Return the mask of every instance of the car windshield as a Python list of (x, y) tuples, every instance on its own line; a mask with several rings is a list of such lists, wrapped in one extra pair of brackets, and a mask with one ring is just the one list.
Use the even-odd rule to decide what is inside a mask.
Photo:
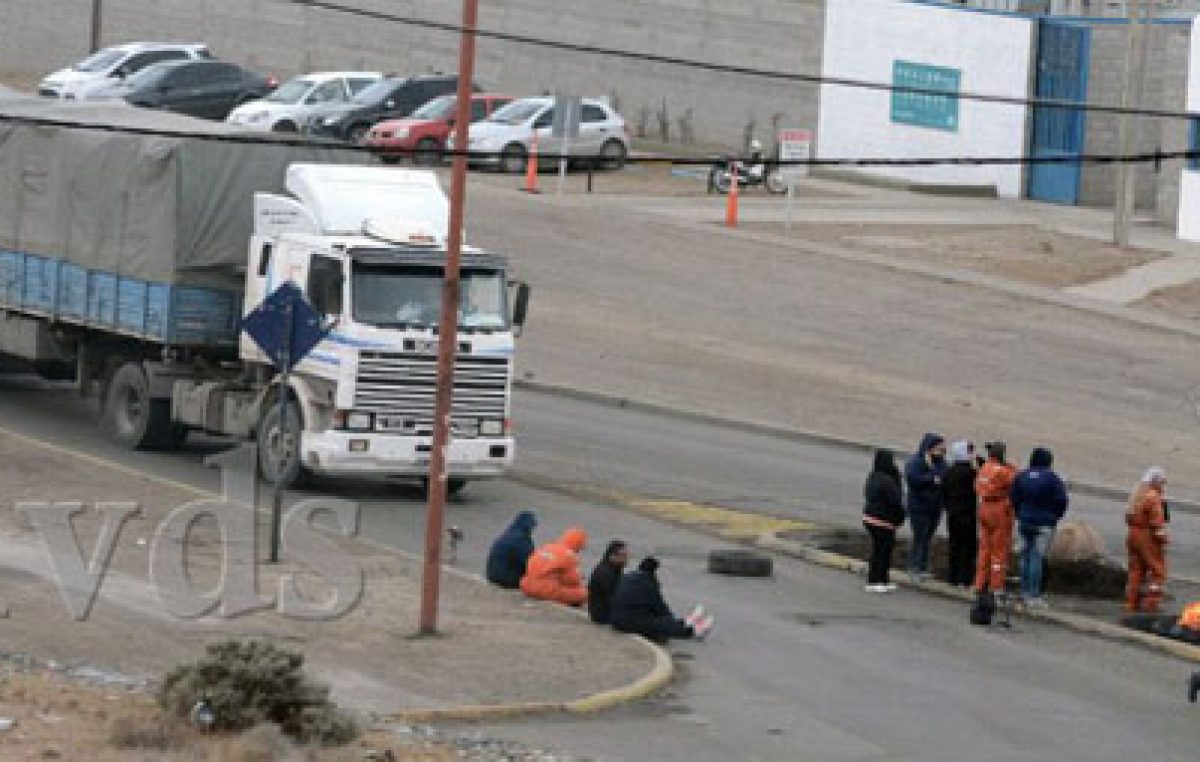
[(108, 70), (125, 56), (124, 51), (108, 49), (99, 51), (73, 66), (74, 70), (82, 72), (94, 73)]
[(435, 98), (412, 113), (411, 118), (417, 119), (434, 120), (439, 120), (444, 119), (452, 115), (455, 105), (456, 97), (451, 95), (446, 95)]
[(545, 104), (539, 102), (521, 101), (515, 101), (495, 111), (487, 121), (495, 122), (508, 125), (515, 125), (523, 123), (542, 110)]
[[(352, 280), (353, 318), (357, 322), (380, 327), (435, 326), (440, 322), (442, 279), (442, 269), (428, 266), (355, 263)], [(508, 321), (505, 311), (505, 289), (503, 275), (500, 271), (465, 267), (461, 273), (460, 327), (465, 330), (500, 330), (507, 327)]]
[(280, 87), (263, 99), (271, 103), (289, 104), (294, 104), (299, 102), (309, 91), (313, 85), (312, 80), (302, 79), (293, 79)]
[(371, 85), (353, 96), (352, 102), (362, 105), (373, 105), (381, 102), (388, 98), (399, 83), (397, 80), (389, 80), (385, 79)]

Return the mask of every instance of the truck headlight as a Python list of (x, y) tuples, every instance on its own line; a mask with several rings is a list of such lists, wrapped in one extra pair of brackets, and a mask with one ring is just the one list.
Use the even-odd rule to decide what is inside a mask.
[(504, 428), (503, 420), (482, 420), (479, 425), (479, 431), (481, 436), (502, 436)]
[(351, 430), (355, 430), (368, 431), (373, 429), (374, 420), (372, 413), (356, 412), (350, 412), (346, 418), (346, 427)]

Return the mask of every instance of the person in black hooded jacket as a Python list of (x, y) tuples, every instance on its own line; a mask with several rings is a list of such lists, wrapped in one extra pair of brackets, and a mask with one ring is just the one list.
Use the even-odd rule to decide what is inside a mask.
[(659, 563), (656, 558), (648, 557), (640, 562), (637, 570), (627, 574), (622, 578), (612, 602), (611, 621), (614, 628), (622, 632), (638, 634), (657, 642), (663, 642), (670, 638), (704, 638), (713, 625), (713, 615), (704, 613), (703, 607), (697, 606), (686, 619), (677, 619), (663, 598), (657, 574)]
[(895, 585), (889, 582), (889, 572), (895, 545), (896, 532), (905, 520), (901, 475), (891, 451), (880, 449), (875, 452), (873, 466), (864, 486), (865, 501), (863, 523), (871, 539), (872, 547), (868, 570), (868, 582), (866, 588), (867, 592), (888, 592), (895, 589)]
[(628, 551), (626, 543), (620, 540), (614, 540), (609, 543), (602, 559), (593, 570), (588, 580), (588, 609), (591, 620), (598, 624), (609, 624), (611, 617), (612, 600), (620, 581), (625, 567), (628, 562)]
[(944, 476), (942, 484), (944, 505), (946, 509), (949, 552), (947, 582), (952, 585), (962, 587), (970, 586), (974, 579), (978, 548), (977, 508), (978, 504), (975, 483), (979, 471), (972, 442), (961, 440), (952, 443), (950, 450), (951, 464)]

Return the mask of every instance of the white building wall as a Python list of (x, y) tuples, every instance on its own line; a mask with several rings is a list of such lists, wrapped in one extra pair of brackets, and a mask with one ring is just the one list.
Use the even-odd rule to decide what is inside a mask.
[[(1179, 238), (1192, 241), (1200, 241), (1200, 170), (1190, 169), (1184, 167), (1181, 176), (1177, 233)], [(1192, 21), (1192, 28), (1188, 74), (1186, 111), (1191, 112), (1200, 112), (1200, 17)]]
[[(1026, 98), (1031, 94), (1034, 22), (1027, 18), (997, 15), (890, 0), (827, 0), (823, 75), (891, 83), (894, 61), (900, 60), (961, 70), (960, 91)], [(953, 131), (896, 123), (891, 120), (891, 93), (826, 85), (822, 86), (817, 146), (820, 158), (902, 157), (906, 158), (1023, 156), (1027, 151), (1026, 133), (1027, 107), (962, 100), (959, 104), (959, 125)], [(1022, 196), (1024, 174), (1022, 166), (940, 166), (863, 168), (865, 173), (922, 184), (945, 185), (994, 186), (1001, 196)]]

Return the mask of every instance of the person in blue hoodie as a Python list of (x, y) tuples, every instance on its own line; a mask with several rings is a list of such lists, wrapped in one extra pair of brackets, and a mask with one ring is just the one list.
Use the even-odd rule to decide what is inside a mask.
[(916, 452), (905, 464), (905, 480), (907, 488), (907, 510), (912, 536), (908, 559), (908, 570), (910, 575), (916, 582), (929, 578), (929, 561), (930, 547), (940, 521), (943, 509), (943, 496), (942, 479), (947, 469), (945, 440), (941, 435), (934, 433), (925, 433)]
[(492, 583), (507, 589), (517, 589), (526, 571), (526, 565), (529, 557), (534, 551), (533, 531), (536, 526), (536, 516), (530, 511), (522, 511), (514, 519), (509, 526), (493, 543), (489, 551), (486, 564), (486, 578)]
[(1050, 449), (1039, 447), (1032, 450), (1028, 468), (1016, 475), (1011, 494), (1021, 540), (1019, 564), (1022, 598), (1028, 608), (1045, 608), (1046, 604), (1042, 595), (1042, 580), (1045, 560), (1052, 542), (1056, 526), (1063, 517), (1068, 507), (1068, 495), (1064, 481), (1052, 470), (1053, 458)]

